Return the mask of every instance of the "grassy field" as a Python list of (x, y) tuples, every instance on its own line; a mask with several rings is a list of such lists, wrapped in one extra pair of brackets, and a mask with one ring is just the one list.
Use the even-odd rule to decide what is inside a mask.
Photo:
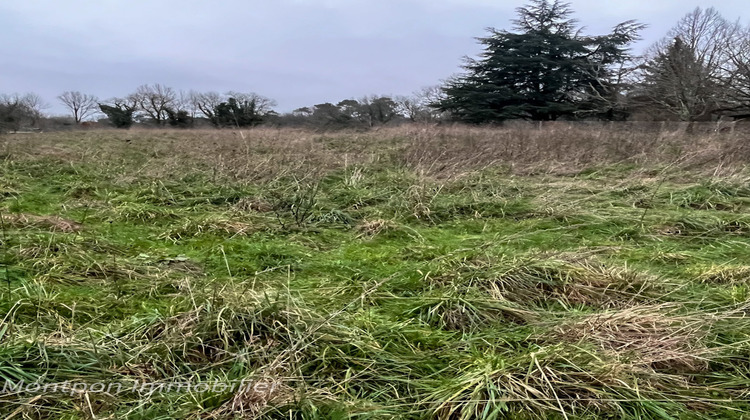
[(0, 136), (0, 383), (55, 384), (254, 383), (253, 388), (105, 392), (61, 386), (56, 392), (6, 391), (0, 394), (0, 417), (22, 419), (73, 419), (274, 418), (283, 419), (406, 418), (411, 419), (746, 418), (750, 407), (750, 174), (750, 141), (741, 133), (696, 134), (615, 126), (575, 127), (560, 125), (544, 128), (397, 128), (364, 133), (314, 133), (288, 130), (224, 131), (100, 131)]

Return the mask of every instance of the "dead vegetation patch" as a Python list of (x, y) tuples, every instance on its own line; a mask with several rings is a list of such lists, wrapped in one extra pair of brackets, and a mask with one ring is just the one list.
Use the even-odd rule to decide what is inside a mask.
[[(606, 417), (618, 408), (618, 399), (653, 398), (664, 398), (664, 393), (687, 389), (690, 384), (678, 375), (659, 374), (649, 369), (638, 370), (611, 358), (584, 351), (567, 343), (557, 343), (520, 356), (513, 364), (498, 364), (493, 359), (477, 361), (468, 366), (460, 366), (449, 387), (429, 397), (429, 401), (433, 403), (435, 417), (442, 420), (480, 418), (485, 413), (502, 405), (509, 413), (517, 413), (538, 418), (552, 418)], [(549, 415), (556, 412), (555, 417)]]
[(482, 295), (469, 293), (459, 294), (448, 292), (442, 295), (437, 293), (434, 297), (426, 297), (423, 303), (407, 312), (407, 318), (416, 318), (429, 325), (449, 331), (460, 331), (465, 332), (486, 327), (494, 323), (524, 325), (537, 321), (538, 316), (535, 312), (499, 302), (482, 299)]
[(260, 415), (269, 407), (277, 407), (295, 401), (295, 395), (294, 389), (283, 378), (289, 375), (282, 372), (276, 372), (273, 374), (264, 374), (257, 378), (249, 378), (246, 386), (236, 392), (233, 397), (217, 409), (211, 413), (211, 418), (226, 418), (255, 419)]
[(40, 280), (63, 284), (114, 284), (125, 287), (131, 281), (140, 281), (154, 288), (165, 286), (175, 279), (182, 278), (187, 274), (202, 275), (203, 269), (183, 256), (172, 258), (155, 258), (143, 253), (133, 257), (124, 249), (102, 241), (88, 239), (82, 236), (58, 236), (26, 238), (13, 249), (20, 261), (19, 265)]
[(195, 276), (201, 276), (205, 274), (203, 268), (199, 265), (190, 261), (170, 260), (163, 262), (168, 268), (177, 272), (183, 273)]
[(701, 282), (706, 283), (730, 285), (746, 284), (750, 284), (750, 266), (715, 266), (700, 274), (698, 278)]
[(243, 352), (250, 361), (260, 362), (266, 360), (276, 349), (280, 349), (289, 338), (290, 331), (295, 329), (305, 314), (293, 308), (286, 308), (285, 304), (269, 299), (275, 291), (249, 292), (242, 286), (222, 285), (215, 293), (214, 301), (173, 315), (155, 318), (150, 323), (126, 334), (132, 339), (149, 347), (152, 343), (168, 349), (174, 354), (176, 363), (181, 360), (186, 363), (223, 362), (237, 357), (238, 352)]
[(716, 216), (702, 215), (692, 215), (687, 217), (683, 217), (675, 220), (670, 223), (666, 223), (655, 227), (654, 232), (659, 235), (664, 236), (704, 237), (728, 234), (740, 236), (747, 236), (750, 232), (750, 219), (742, 217), (727, 220)]
[(541, 304), (557, 302), (566, 305), (583, 305), (599, 308), (621, 308), (635, 305), (650, 300), (659, 298), (660, 281), (652, 276), (632, 271), (623, 267), (610, 267), (591, 259), (577, 260), (551, 259), (542, 260), (536, 259), (515, 261), (502, 268), (494, 268), (495, 274), (481, 282), (482, 287), (494, 298), (510, 301), (519, 304)]
[(73, 260), (68, 259), (62, 256), (45, 259), (43, 264), (36, 264), (32, 267), (40, 273), (39, 278), (46, 281), (56, 282), (65, 284), (86, 283), (93, 282), (107, 284), (114, 282), (119, 285), (121, 281), (147, 280), (152, 281), (166, 277), (169, 273), (159, 268), (136, 264), (124, 259), (112, 260), (102, 258), (101, 260), (92, 258)]
[(655, 231), (658, 235), (667, 236), (680, 236), (683, 232), (682, 228), (678, 226), (670, 225), (665, 225), (656, 227)]
[(703, 343), (710, 327), (710, 321), (700, 317), (675, 315), (675, 306), (656, 305), (635, 307), (617, 311), (586, 316), (582, 319), (564, 324), (555, 328), (554, 339), (566, 342), (593, 345), (619, 360), (639, 367), (672, 372), (694, 372), (703, 371), (708, 368), (707, 357), (710, 351)]
[(247, 236), (258, 231), (260, 227), (247, 222), (229, 218), (215, 217), (210, 217), (198, 220), (192, 219), (187, 219), (182, 224), (170, 228), (159, 236), (160, 239), (165, 239), (177, 241), (183, 238), (194, 237), (207, 234), (212, 234), (222, 236), (228, 235), (232, 237), (241, 236)]
[(83, 227), (80, 223), (54, 215), (48, 216), (42, 216), (24, 213), (18, 214), (4, 214), (0, 216), (3, 222), (13, 227), (22, 228), (29, 228), (48, 229), (54, 231), (66, 233), (72, 233), (80, 231)]
[(240, 211), (247, 211), (261, 213), (265, 213), (272, 212), (274, 209), (272, 204), (266, 201), (259, 198), (253, 197), (246, 197), (241, 199), (234, 204), (234, 208)]
[(376, 220), (365, 221), (360, 224), (356, 228), (358, 232), (358, 237), (365, 237), (370, 238), (376, 236), (382, 232), (392, 230), (397, 227), (396, 223), (392, 221), (383, 219), (374, 219)]

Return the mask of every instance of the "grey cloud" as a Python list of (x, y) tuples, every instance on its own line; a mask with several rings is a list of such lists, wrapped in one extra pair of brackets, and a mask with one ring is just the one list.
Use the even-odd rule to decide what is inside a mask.
[[(6, 42), (0, 43), (0, 54), (5, 58), (0, 79), (0, 92), (38, 92), (54, 105), (51, 112), (63, 112), (54, 97), (64, 90), (79, 90), (105, 97), (127, 94), (142, 83), (163, 83), (178, 89), (254, 91), (276, 99), (281, 110), (375, 93), (406, 94), (425, 85), (432, 85), (458, 71), (462, 56), (479, 52), (474, 37), (483, 35), (486, 27), (508, 28), (520, 1), (477, 0), (366, 0), (285, 0), (272, 2), (231, 0), (219, 2), (188, 0), (90, 2), (82, 0), (57, 1), (51, 0), (28, 1), (12, 0), (0, 4), (0, 32)], [(622, 20), (637, 19), (650, 25), (638, 49), (658, 40), (677, 19), (697, 6), (716, 6), (727, 18), (750, 17), (750, 5), (744, 0), (727, 0), (719, 2), (634, 0), (623, 2), (572, 0), (577, 17), (590, 33), (603, 33)]]

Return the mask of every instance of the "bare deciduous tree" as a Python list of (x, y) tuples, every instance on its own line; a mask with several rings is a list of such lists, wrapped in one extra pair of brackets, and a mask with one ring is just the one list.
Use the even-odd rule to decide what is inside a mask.
[(276, 101), (253, 92), (246, 93), (234, 91), (225, 92), (225, 99), (234, 98), (239, 103), (247, 102), (250, 103), (254, 103), (256, 112), (261, 115), (269, 114), (277, 104)]
[(176, 111), (183, 111), (193, 119), (196, 115), (198, 110), (193, 101), (192, 102), (191, 92), (187, 92), (181, 89), (176, 95), (175, 106)]
[(137, 103), (140, 110), (144, 112), (149, 117), (158, 125), (164, 125), (169, 117), (167, 110), (173, 109), (177, 99), (177, 95), (172, 88), (159, 84), (152, 85), (141, 85), (130, 98)]
[(42, 118), (43, 114), (42, 110), (47, 106), (39, 95), (32, 93), (28, 93), (24, 95), (16, 94), (6, 94), (0, 95), (0, 128), (15, 131), (27, 126), (32, 127), (37, 126), (38, 121)]
[(222, 95), (217, 92), (204, 92), (189, 91), (189, 98), (193, 108), (213, 123), (215, 120), (215, 108), (224, 101)]
[(430, 104), (439, 102), (442, 97), (442, 91), (440, 86), (425, 87), (415, 92), (409, 96), (402, 96), (394, 98), (398, 106), (398, 111), (408, 119), (413, 122), (433, 122), (437, 121), (443, 117), (443, 113), (430, 106)]
[(750, 114), (750, 26), (743, 28), (739, 28), (734, 32), (729, 44), (728, 53), (727, 70), (730, 75), (727, 85), (729, 91), (728, 93), (735, 111), (744, 114)]
[(730, 76), (726, 68), (728, 48), (737, 26), (723, 18), (715, 8), (703, 9), (697, 8), (678, 22), (665, 39), (652, 46), (647, 55), (647, 59), (642, 68), (644, 69), (642, 86), (636, 94), (645, 102), (654, 105), (684, 121), (695, 121), (709, 118), (727, 108), (727, 82)]
[(58, 96), (58, 99), (72, 112), (76, 124), (80, 124), (84, 120), (92, 116), (97, 113), (99, 109), (98, 100), (96, 96), (86, 94), (76, 91), (67, 91)]
[(714, 7), (706, 9), (697, 8), (682, 18), (672, 30), (666, 35), (671, 39), (680, 38), (695, 54), (696, 59), (705, 66), (712, 76), (718, 76), (726, 59), (727, 44), (738, 27), (724, 18)]
[(36, 126), (41, 118), (44, 117), (44, 112), (42, 111), (50, 106), (38, 94), (32, 93), (28, 93), (23, 95), (21, 99), (22, 103), (27, 107), (31, 114), (32, 120), (31, 122), (32, 126)]

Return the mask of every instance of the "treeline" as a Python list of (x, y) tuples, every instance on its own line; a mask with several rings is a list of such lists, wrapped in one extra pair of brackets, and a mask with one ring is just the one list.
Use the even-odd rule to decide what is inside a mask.
[(162, 84), (142, 85), (132, 95), (100, 101), (97, 97), (79, 92), (65, 92), (57, 98), (70, 112), (70, 117), (43, 117), (44, 103), (37, 94), (0, 96), (0, 112), (4, 129), (13, 131), (37, 127), (43, 122), (48, 127), (78, 126), (110, 126), (118, 128), (128, 128), (132, 126), (189, 128), (194, 127), (251, 127), (263, 124), (267, 125), (297, 127), (311, 126), (330, 129), (351, 128), (369, 128), (374, 126), (407, 122), (424, 122), (437, 121), (444, 115), (429, 105), (439, 97), (440, 88), (426, 88), (408, 97), (371, 96), (358, 99), (348, 99), (335, 103), (323, 103), (297, 109), (290, 113), (280, 114), (274, 111), (275, 101), (255, 93), (227, 92), (223, 94), (215, 92), (179, 92)]
[(104, 100), (79, 92), (64, 92), (56, 98), (71, 112), (68, 119), (43, 117), (44, 103), (38, 95), (0, 95), (0, 129), (13, 130), (39, 126), (44, 122), (62, 125), (96, 124), (124, 128), (135, 125), (159, 127), (249, 127), (264, 125), (327, 128), (364, 128), (399, 123), (455, 121), (478, 124), (499, 123), (509, 120), (551, 121), (556, 120), (652, 120), (703, 121), (750, 118), (750, 27), (726, 19), (714, 9), (696, 9), (680, 20), (662, 39), (639, 56), (630, 49), (646, 26), (632, 19), (614, 27), (611, 33), (597, 36), (585, 35), (574, 18), (570, 4), (557, 0), (531, 0), (527, 6), (519, 8), (511, 30), (490, 29), (488, 35), (478, 39), (484, 49), (478, 58), (466, 58), (462, 73), (449, 78), (442, 86), (426, 88), (409, 96), (373, 96), (312, 105), (282, 115), (274, 111), (275, 101), (255, 93), (178, 91), (161, 84), (139, 86), (131, 95)]
[(17, 131), (22, 128), (37, 127), (44, 118), (43, 110), (46, 106), (42, 98), (38, 95), (31, 93), (23, 95), (17, 94), (0, 94), (0, 132), (5, 131)]
[(274, 115), (272, 108), (275, 104), (272, 100), (253, 93), (228, 92), (224, 95), (213, 92), (204, 93), (194, 92), (178, 92), (171, 88), (160, 84), (139, 86), (134, 93), (122, 98), (112, 98), (101, 102), (96, 96), (75, 92), (65, 92), (57, 98), (70, 110), (75, 124), (80, 124), (96, 115), (105, 115), (97, 121), (118, 128), (128, 128), (136, 124), (160, 127), (167, 126), (182, 128), (193, 127), (197, 122), (218, 127), (238, 126), (243, 127), (262, 124), (269, 116)]
[(595, 36), (585, 35), (572, 17), (573, 12), (568, 3), (537, 0), (518, 10), (513, 31), (491, 30), (488, 36), (478, 39), (485, 49), (478, 59), (467, 59), (463, 73), (449, 80), (443, 88), (444, 97), (434, 105), (461, 122), (492, 123), (515, 119), (546, 121), (591, 119), (610, 120), (647, 119), (693, 121), (708, 121), (727, 117), (736, 119), (750, 117), (750, 28), (724, 18), (714, 9), (696, 9), (678, 22), (663, 39), (652, 46), (641, 56), (633, 56), (631, 45), (639, 39), (643, 24), (632, 20), (618, 24), (610, 34)]
[[(431, 106), (440, 96), (440, 87), (425, 88), (409, 96), (371, 96), (358, 99), (346, 99), (336, 103), (323, 103), (297, 109), (289, 113), (280, 114), (275, 111), (276, 101), (255, 93), (230, 92), (222, 93), (215, 92), (177, 91), (165, 85), (141, 85), (130, 95), (101, 101), (95, 96), (75, 91), (62, 93), (57, 99), (69, 110), (70, 116), (65, 118), (44, 118), (42, 111), (45, 103), (35, 94), (0, 96), (0, 110), (5, 129), (14, 130), (38, 127), (40, 122), (46, 122), (46, 127), (83, 126), (109, 126), (117, 128), (128, 128), (133, 126), (186, 128), (199, 127), (254, 127), (262, 124), (267, 125), (293, 127), (316, 127), (328, 129), (359, 128), (370, 128), (375, 126), (408, 122), (435, 122), (444, 117), (443, 113)], [(5, 104), (13, 112), (3, 113)]]

